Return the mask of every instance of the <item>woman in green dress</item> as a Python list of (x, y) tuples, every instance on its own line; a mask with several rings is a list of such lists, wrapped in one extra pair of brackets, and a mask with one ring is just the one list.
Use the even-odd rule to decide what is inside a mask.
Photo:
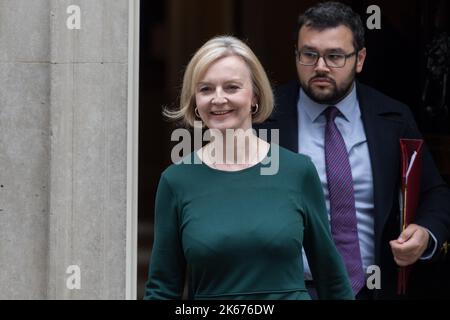
[[(223, 36), (211, 39), (198, 50), (189, 63), (185, 72), (179, 110), (164, 113), (172, 119), (183, 119), (189, 126), (201, 125), (211, 130), (214, 138), (208, 144), (184, 158), (182, 162), (170, 166), (161, 175), (156, 197), (155, 218), (155, 235), (144, 299), (182, 299), (186, 273), (189, 280), (189, 299), (310, 299), (303, 277), (302, 247), (307, 254), (320, 299), (354, 299), (345, 268), (331, 238), (322, 188), (315, 168), (309, 158), (260, 139), (252, 130), (252, 124), (262, 122), (269, 117), (273, 109), (273, 97), (269, 80), (259, 61), (249, 47), (235, 37)], [(273, 170), (264, 172), (270, 162)]]

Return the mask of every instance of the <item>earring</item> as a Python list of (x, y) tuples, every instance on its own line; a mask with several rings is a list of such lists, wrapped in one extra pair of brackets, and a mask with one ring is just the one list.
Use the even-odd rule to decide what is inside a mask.
[(258, 104), (254, 104), (256, 105), (251, 108), (253, 109), (253, 107), (256, 109), (253, 110), (252, 111), (253, 116), (254, 115), (258, 112), (259, 108), (259, 105)]
[(198, 112), (198, 108), (196, 107), (194, 110), (195, 115), (200, 119), (201, 119), (201, 118)]

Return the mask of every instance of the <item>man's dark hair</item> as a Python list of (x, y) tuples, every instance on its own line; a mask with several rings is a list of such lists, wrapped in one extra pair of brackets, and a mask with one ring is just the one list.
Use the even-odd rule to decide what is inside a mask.
[(343, 25), (349, 28), (353, 34), (353, 45), (357, 51), (361, 50), (364, 46), (364, 28), (360, 16), (351, 9), (351, 7), (339, 2), (334, 2), (322, 2), (308, 9), (304, 14), (300, 16), (297, 24), (295, 46), (297, 46), (297, 41), (299, 32), (302, 27), (305, 26), (321, 31), (330, 28), (334, 28)]

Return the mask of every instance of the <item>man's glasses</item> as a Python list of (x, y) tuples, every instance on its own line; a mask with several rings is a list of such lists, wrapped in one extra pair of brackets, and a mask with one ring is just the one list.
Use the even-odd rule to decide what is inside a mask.
[(331, 68), (341, 68), (345, 66), (347, 58), (349, 58), (356, 54), (356, 51), (348, 54), (334, 53), (328, 53), (321, 56), (318, 52), (307, 50), (299, 50), (301, 51), (296, 50), (297, 58), (300, 64), (307, 66), (312, 66), (316, 65), (320, 57), (323, 57), (326, 65)]

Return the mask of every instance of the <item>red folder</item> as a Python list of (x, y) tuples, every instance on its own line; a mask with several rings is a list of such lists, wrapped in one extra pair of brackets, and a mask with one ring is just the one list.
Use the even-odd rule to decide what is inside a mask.
[[(420, 181), (422, 170), (422, 153), (423, 139), (400, 139), (401, 161), (401, 181), (400, 204), (400, 213), (401, 217), (400, 222), (400, 231), (403, 231), (409, 224), (413, 222), (419, 202), (420, 190)], [(399, 271), (398, 284), (397, 290), (399, 294), (405, 294), (406, 292), (411, 266), (400, 267)]]

